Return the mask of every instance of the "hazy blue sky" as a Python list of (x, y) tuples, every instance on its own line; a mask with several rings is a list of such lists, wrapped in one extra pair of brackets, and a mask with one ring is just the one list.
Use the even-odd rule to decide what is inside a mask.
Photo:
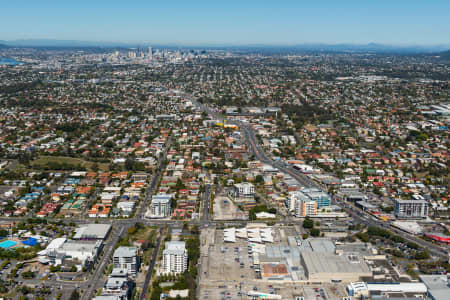
[(212, 44), (247, 44), (262, 43), (267, 44), (326, 43), (365, 43), (374, 42), (400, 45), (409, 44), (450, 44), (450, 0), (361, 0), (357, 1), (349, 0), (269, 1), (235, 0), (182, 1), (174, 0), (146, 1), (60, 0), (56, 1), (36, 0), (0, 0), (0, 40), (27, 39), (71, 39), (91, 41), (115, 41), (149, 43)]

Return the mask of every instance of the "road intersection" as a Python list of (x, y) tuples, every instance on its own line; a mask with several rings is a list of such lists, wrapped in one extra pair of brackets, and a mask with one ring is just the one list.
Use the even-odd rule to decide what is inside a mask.
[[(105, 279), (104, 273), (111, 260), (115, 246), (121, 237), (126, 233), (129, 228), (137, 223), (160, 227), (160, 234), (151, 258), (140, 298), (145, 300), (163, 235), (162, 230), (167, 226), (181, 227), (183, 221), (170, 220), (146, 219), (146, 213), (151, 197), (157, 188), (172, 139), (170, 138), (167, 146), (160, 159), (159, 165), (146, 192), (144, 199), (139, 205), (134, 218), (124, 219), (109, 219), (75, 218), (69, 221), (79, 224), (83, 224), (95, 222), (112, 224), (113, 232), (105, 242), (103, 251), (89, 280), (83, 281), (63, 281), (64, 288), (80, 288), (82, 292), (82, 299), (92, 299), (96, 291), (103, 286)], [(288, 174), (298, 181), (302, 186), (323, 189), (320, 185), (298, 171), (280, 161), (276, 161), (268, 157), (258, 142), (253, 128), (247, 123), (237, 121), (242, 134), (246, 141), (250, 150), (258, 160)], [(448, 258), (448, 252), (433, 244), (392, 227), (388, 223), (366, 217), (364, 212), (360, 212), (340, 203), (336, 203), (358, 222), (369, 226), (390, 227), (389, 229), (409, 241), (414, 242), (429, 250), (431, 254), (444, 259)], [(210, 218), (210, 204), (212, 184), (206, 184), (203, 194), (203, 204), (200, 218), (186, 221), (189, 225), (200, 225), (200, 228), (225, 223), (221, 221), (215, 221)], [(225, 119), (207, 106), (199, 103), (191, 96), (187, 97), (201, 110), (219, 120)], [(302, 220), (290, 218), (278, 221), (279, 224), (301, 224)], [(254, 221), (235, 220), (237, 221), (226, 221), (227, 224), (244, 225)], [(10, 218), (0, 217), (0, 220), (17, 222), (26, 220), (24, 218), (14, 217)], [(59, 221), (62, 219), (48, 218), (48, 221)]]

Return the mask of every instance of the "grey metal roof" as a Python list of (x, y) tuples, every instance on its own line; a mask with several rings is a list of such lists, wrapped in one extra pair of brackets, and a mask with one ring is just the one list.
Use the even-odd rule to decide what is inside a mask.
[(321, 252), (334, 253), (335, 251), (335, 247), (334, 243), (330, 240), (326, 239), (308, 239), (308, 241), (312, 249), (312, 251), (317, 252)]
[(95, 300), (119, 300), (121, 299), (120, 296), (115, 296), (110, 295), (106, 296), (98, 296), (92, 299)]
[(80, 225), (79, 228), (78, 227), (74, 236), (74, 239), (85, 239), (89, 238), (100, 239), (104, 239), (110, 230), (112, 225), (108, 224), (88, 224), (84, 225)]
[(449, 298), (450, 292), (449, 281), (446, 275), (422, 275), (418, 277), (420, 278), (420, 280), (426, 285), (428, 289), (428, 293), (436, 300), (446, 300)]
[(328, 253), (306, 252), (302, 252), (301, 255), (306, 268), (309, 274), (322, 273), (366, 273), (370, 272), (369, 268), (366, 263), (361, 260), (358, 262), (352, 262), (344, 256), (339, 256), (334, 254)]
[(136, 256), (137, 250), (137, 248), (135, 247), (127, 247), (121, 246), (116, 249), (114, 253), (114, 257), (131, 257)]
[(186, 252), (185, 243), (186, 242), (180, 241), (170, 241), (172, 242), (167, 242), (165, 245), (165, 249), (162, 254), (166, 254), (171, 255), (169, 254), (178, 255), (182, 255)]

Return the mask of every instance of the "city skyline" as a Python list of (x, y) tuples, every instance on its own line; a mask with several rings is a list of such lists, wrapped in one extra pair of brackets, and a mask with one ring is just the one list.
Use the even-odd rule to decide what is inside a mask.
[(0, 20), (0, 26), (9, 30), (0, 34), (0, 40), (27, 40), (31, 39), (70, 40), (125, 43), (203, 45), (251, 45), (256, 44), (269, 45), (326, 44), (362, 44), (375, 43), (400, 46), (419, 45), (437, 45), (450, 44), (450, 4), (444, 1), (435, 1), (431, 4), (420, 1), (397, 1), (393, 4), (383, 0), (376, 3), (353, 1), (342, 3), (327, 1), (319, 3), (301, 3), (290, 1), (275, 3), (247, 1), (243, 4), (232, 1), (222, 4), (199, 1), (188, 3), (175, 1), (170, 4), (137, 2), (132, 6), (113, 2), (97, 1), (88, 5), (86, 1), (79, 1), (75, 3), (65, 3), (48, 1), (44, 3), (27, 3), (27, 7), (21, 7), (16, 3), (4, 3)]

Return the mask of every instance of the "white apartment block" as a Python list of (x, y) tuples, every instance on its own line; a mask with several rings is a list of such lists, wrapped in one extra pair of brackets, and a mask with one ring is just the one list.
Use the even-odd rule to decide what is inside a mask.
[(165, 249), (163, 252), (163, 273), (182, 273), (187, 270), (188, 266), (188, 256), (187, 251), (185, 247), (185, 242), (181, 241), (172, 241), (165, 244)]
[(255, 189), (253, 184), (246, 182), (242, 183), (234, 184), (233, 188), (231, 192), (231, 196), (234, 198), (253, 198), (255, 195)]
[(150, 207), (150, 212), (152, 217), (157, 218), (162, 218), (166, 217), (170, 215), (171, 207), (171, 201), (172, 195), (166, 194), (159, 194), (152, 197), (152, 201)]
[(396, 199), (394, 212), (396, 217), (401, 218), (426, 218), (428, 214), (428, 202), (424, 200), (397, 200)]
[(128, 274), (133, 275), (131, 276), (135, 277), (138, 270), (138, 266), (137, 249), (136, 247), (125, 247), (121, 246), (116, 249), (114, 253), (113, 258), (114, 269), (119, 269), (126, 270)]

